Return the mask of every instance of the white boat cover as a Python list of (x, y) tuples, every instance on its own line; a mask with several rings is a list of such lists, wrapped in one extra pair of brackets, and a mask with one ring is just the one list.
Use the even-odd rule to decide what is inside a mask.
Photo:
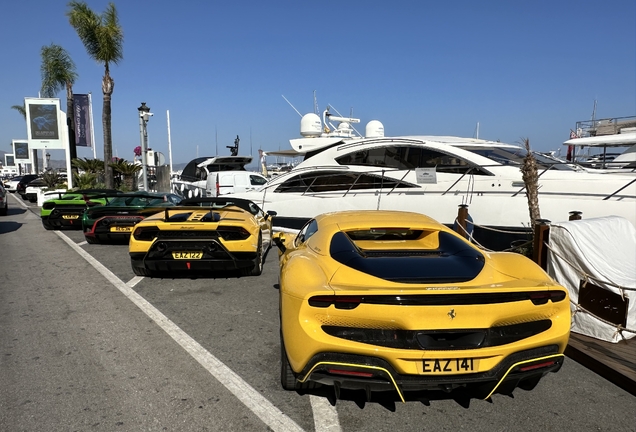
[[(569, 290), (572, 312), (572, 332), (615, 343), (623, 339), (636, 337), (636, 228), (627, 219), (617, 216), (552, 223), (550, 227), (547, 271), (557, 282)], [(582, 281), (586, 281), (617, 294), (628, 300), (626, 326), (616, 325), (596, 316), (579, 305), (579, 292)]]

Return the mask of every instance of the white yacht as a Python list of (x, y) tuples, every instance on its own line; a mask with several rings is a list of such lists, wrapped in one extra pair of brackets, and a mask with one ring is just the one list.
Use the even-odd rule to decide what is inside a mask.
[[(453, 225), (458, 213), (458, 206), (466, 205), (477, 230), (483, 227), (512, 231), (527, 232), (530, 226), (528, 204), (520, 167), (526, 152), (519, 146), (484, 140), (445, 136), (422, 136), (386, 137), (381, 123), (374, 120), (367, 124), (365, 137), (357, 136), (352, 126), (358, 119), (335, 117), (326, 110), (322, 121), (317, 114), (306, 114), (301, 121), (301, 138), (290, 140), (291, 147), (306, 158), (289, 172), (278, 175), (257, 190), (239, 195), (259, 203), (263, 209), (277, 211), (275, 225), (298, 229), (303, 222), (321, 213), (338, 210), (363, 209), (392, 209), (422, 212), (445, 224)], [(585, 218), (613, 215), (623, 216), (636, 226), (636, 178), (617, 175), (592, 173), (575, 165), (559, 162), (539, 154), (535, 154), (539, 167), (539, 202), (542, 218), (554, 221), (568, 220), (570, 212), (577, 211)]]

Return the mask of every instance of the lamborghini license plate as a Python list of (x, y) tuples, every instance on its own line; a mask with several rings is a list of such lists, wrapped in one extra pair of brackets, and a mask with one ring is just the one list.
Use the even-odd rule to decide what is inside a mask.
[(201, 259), (203, 254), (201, 251), (182, 251), (178, 252), (172, 252), (173, 259)]
[(110, 228), (111, 233), (112, 232), (132, 232), (132, 228), (134, 227), (128, 226), (114, 226)]
[(460, 358), (456, 359), (423, 359), (423, 374), (446, 374), (467, 373), (475, 371), (478, 364), (478, 360), (471, 358)]
[(74, 219), (78, 219), (79, 217), (79, 215), (75, 215), (71, 214), (72, 215), (62, 215), (62, 218), (65, 219), (69, 219), (73, 220)]

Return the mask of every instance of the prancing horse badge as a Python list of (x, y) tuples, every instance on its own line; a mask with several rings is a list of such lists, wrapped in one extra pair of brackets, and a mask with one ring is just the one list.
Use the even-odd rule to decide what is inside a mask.
[(449, 313), (447, 314), (450, 318), (452, 321), (456, 316), (454, 309), (451, 309)]

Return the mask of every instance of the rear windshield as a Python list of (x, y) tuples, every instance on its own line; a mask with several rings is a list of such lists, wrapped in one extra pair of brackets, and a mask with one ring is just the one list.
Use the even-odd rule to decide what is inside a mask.
[[(367, 274), (389, 281), (403, 283), (457, 283), (472, 280), (481, 272), (485, 262), (484, 257), (480, 252), (452, 234), (442, 231), (438, 232), (438, 245), (435, 249), (415, 248), (408, 248), (408, 241), (418, 240), (424, 231), (402, 229), (382, 229), (372, 229), (363, 231), (339, 232), (332, 237), (329, 254), (337, 261), (344, 265)], [(362, 249), (354, 243), (361, 240), (407, 240), (403, 249), (394, 247), (383, 249), (381, 244), (371, 249)]]

